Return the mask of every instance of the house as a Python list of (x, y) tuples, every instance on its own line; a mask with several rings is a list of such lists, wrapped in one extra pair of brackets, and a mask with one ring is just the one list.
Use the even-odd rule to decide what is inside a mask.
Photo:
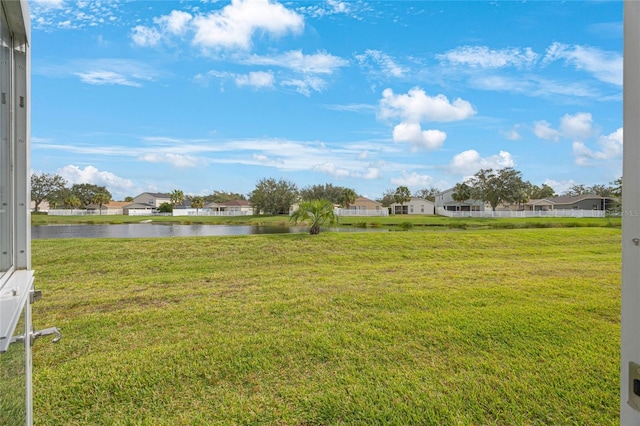
[[(49, 202), (45, 199), (46, 200), (42, 200), (38, 206), (38, 212), (48, 212), (50, 208)], [(35, 201), (31, 200), (30, 204), (30, 208), (32, 212), (35, 211), (36, 205), (35, 206)]]
[(101, 210), (98, 204), (90, 204), (85, 208), (89, 211), (98, 211), (99, 209), (99, 214), (103, 214), (116, 215), (124, 214), (124, 207), (130, 205), (130, 202), (118, 202), (112, 201), (106, 204), (103, 204)]
[(435, 214), (435, 203), (426, 199), (417, 197), (412, 197), (411, 200), (402, 204), (398, 203), (394, 203), (390, 205), (391, 211), (394, 214), (426, 215), (431, 215)]
[(156, 193), (146, 192), (134, 197), (133, 202), (135, 204), (152, 207), (154, 209), (158, 207), (163, 203), (167, 203), (171, 204), (171, 194), (167, 193)]
[(617, 203), (617, 199), (610, 197), (605, 197), (594, 194), (581, 194), (583, 195), (569, 196), (549, 197), (542, 199), (532, 199), (524, 204), (525, 211), (540, 211), (563, 210), (611, 210)]
[(456, 201), (452, 198), (456, 188), (451, 188), (444, 191), (437, 193), (435, 197), (435, 206), (436, 212), (440, 209), (447, 211), (485, 211), (485, 204), (482, 200), (469, 199), (462, 202)]
[(340, 208), (336, 209), (336, 214), (340, 216), (388, 216), (388, 208), (384, 207), (381, 203), (369, 199), (365, 197), (359, 197), (347, 208)]
[(254, 211), (253, 206), (250, 205), (249, 201), (245, 200), (234, 200), (230, 201), (217, 203), (215, 202), (210, 202), (203, 207), (210, 210), (214, 212), (226, 212), (232, 215), (253, 215)]

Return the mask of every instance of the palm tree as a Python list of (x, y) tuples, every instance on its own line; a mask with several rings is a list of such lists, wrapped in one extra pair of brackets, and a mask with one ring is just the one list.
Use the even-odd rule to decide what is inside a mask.
[(179, 190), (176, 189), (171, 192), (170, 197), (171, 202), (174, 208), (184, 202), (184, 195), (183, 191)]
[(292, 215), (290, 219), (293, 224), (302, 223), (310, 223), (310, 234), (315, 235), (320, 233), (320, 227), (323, 225), (338, 225), (338, 218), (334, 211), (332, 202), (325, 200), (314, 200), (301, 202), (298, 209)]
[(453, 200), (458, 202), (459, 206), (458, 210), (461, 210), (461, 204), (465, 201), (471, 198), (471, 188), (465, 183), (457, 183), (455, 187), (454, 186), (454, 191), (452, 195)]
[(108, 194), (104, 192), (99, 192), (95, 194), (94, 194), (91, 200), (92, 204), (97, 204), (99, 207), (99, 213), (101, 216), (101, 212), (103, 205), (109, 203), (111, 200), (111, 196)]
[(192, 208), (196, 208), (196, 215), (198, 215), (198, 209), (202, 208), (205, 204), (204, 199), (202, 196), (193, 196), (191, 200), (191, 206)]
[(70, 196), (64, 199), (63, 204), (68, 207), (72, 209), (78, 208), (78, 207), (82, 206), (82, 202), (78, 197), (74, 195), (70, 195)]
[(341, 199), (341, 203), (344, 208), (349, 209), (350, 205), (352, 205), (355, 201), (357, 197), (357, 194), (353, 189), (349, 188), (344, 188), (341, 193), (340, 195)]

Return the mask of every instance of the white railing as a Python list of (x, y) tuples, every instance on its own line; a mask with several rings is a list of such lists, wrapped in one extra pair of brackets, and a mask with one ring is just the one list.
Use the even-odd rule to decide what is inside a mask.
[(600, 218), (605, 217), (607, 211), (599, 210), (584, 210), (562, 209), (542, 211), (493, 211), (489, 210), (481, 211), (448, 211), (441, 207), (436, 207), (436, 214), (451, 217), (491, 218), (524, 218), (547, 217), (561, 217), (584, 218)]
[(334, 210), (334, 211), (337, 216), (389, 216), (388, 209), (373, 210), (375, 209), (350, 209), (338, 208)]

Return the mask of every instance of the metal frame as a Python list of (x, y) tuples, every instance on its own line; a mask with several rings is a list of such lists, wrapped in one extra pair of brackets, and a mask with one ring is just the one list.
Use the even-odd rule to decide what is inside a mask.
[[(9, 92), (6, 100), (9, 106), (8, 134), (10, 149), (11, 184), (9, 188), (9, 203), (7, 207), (12, 237), (12, 266), (3, 275), (0, 280), (0, 356), (11, 342), (19, 319), (24, 314), (25, 336), (31, 329), (31, 303), (33, 299), (33, 273), (31, 269), (30, 226), (30, 46), (30, 31), (29, 10), (27, 0), (0, 0), (0, 12), (4, 13), (11, 36), (9, 62), (4, 72), (9, 71)], [(26, 338), (24, 342), (25, 358), (25, 390), (26, 426), (31, 425), (33, 421), (32, 406), (31, 342)]]

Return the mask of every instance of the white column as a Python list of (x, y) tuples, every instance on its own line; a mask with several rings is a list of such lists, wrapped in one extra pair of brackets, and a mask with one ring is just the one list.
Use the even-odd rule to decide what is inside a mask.
[(630, 379), (629, 362), (640, 364), (640, 2), (629, 0), (624, 1), (624, 78), (623, 82), (624, 100), (624, 130), (622, 232), (622, 267), (621, 360), (620, 425), (640, 425), (640, 408), (630, 406), (629, 401), (634, 398), (633, 391), (630, 392)]

